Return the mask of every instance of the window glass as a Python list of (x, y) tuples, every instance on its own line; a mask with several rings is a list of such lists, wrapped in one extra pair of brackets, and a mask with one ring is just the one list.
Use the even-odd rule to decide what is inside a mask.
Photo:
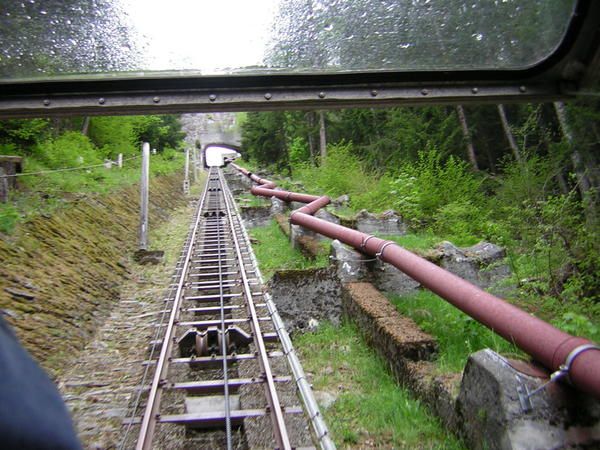
[(0, 12), (0, 79), (11, 80), (34, 78), (145, 75), (166, 71), (178, 74), (319, 73), (328, 72), (367, 71), (514, 69), (530, 67), (550, 55), (560, 43), (572, 16), (575, 0), (231, 0), (33, 0), (13, 1), (3, 0)]

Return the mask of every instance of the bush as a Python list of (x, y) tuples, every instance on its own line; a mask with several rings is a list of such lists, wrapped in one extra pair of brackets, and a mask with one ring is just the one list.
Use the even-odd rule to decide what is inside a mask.
[(469, 200), (465, 201), (458, 201), (449, 203), (441, 207), (435, 214), (433, 227), (437, 233), (444, 235), (458, 245), (464, 245), (467, 241), (471, 246), (479, 240), (477, 236), (482, 236), (484, 233), (483, 226), (486, 222), (485, 217), (486, 213), (480, 207), (472, 204)]
[(374, 184), (373, 178), (364, 171), (360, 159), (353, 154), (353, 147), (351, 143), (340, 143), (342, 144), (331, 145), (327, 147), (328, 152), (327, 157), (321, 163), (319, 167), (314, 167), (308, 164), (300, 164), (296, 170), (297, 175), (305, 185), (312, 191), (316, 190), (333, 197), (337, 197), (344, 194), (348, 194), (353, 202), (355, 198), (371, 189)]
[[(469, 217), (476, 217), (484, 203), (481, 188), (481, 180), (473, 174), (467, 163), (451, 156), (446, 161), (442, 162), (441, 154), (435, 150), (430, 150), (426, 152), (420, 152), (417, 161), (405, 163), (395, 177), (394, 181), (390, 183), (393, 188), (390, 192), (394, 195), (392, 199), (393, 207), (415, 225), (428, 225), (437, 231), (445, 232), (458, 226), (460, 221), (463, 228), (460, 232), (474, 231), (472, 226), (467, 226)], [(444, 220), (450, 220), (450, 224), (446, 225)]]
[(8, 203), (9, 204), (0, 204), (0, 233), (4, 233), (7, 234), (11, 233), (19, 219), (20, 215), (17, 209), (13, 205)]
[(290, 164), (293, 170), (298, 167), (301, 167), (303, 163), (310, 159), (310, 152), (308, 146), (304, 138), (299, 137), (295, 137), (289, 145), (289, 152)]
[(90, 140), (85, 136), (78, 132), (67, 132), (57, 138), (38, 145), (36, 151), (43, 163), (48, 167), (53, 169), (83, 166), (98, 164), (104, 161), (97, 152)]
[(105, 117), (95, 117), (90, 120), (89, 135), (91, 140), (101, 151), (101, 155), (106, 158), (116, 159), (117, 155), (121, 153), (126, 156), (134, 155), (139, 152), (138, 138), (135, 130), (136, 122), (136, 117), (119, 117), (107, 116)]

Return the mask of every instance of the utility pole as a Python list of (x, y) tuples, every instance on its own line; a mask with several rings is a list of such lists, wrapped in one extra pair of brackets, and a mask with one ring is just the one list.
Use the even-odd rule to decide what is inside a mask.
[(185, 172), (183, 186), (183, 190), (184, 194), (189, 194), (190, 187), (189, 174), (190, 153), (189, 148), (186, 148), (185, 153)]
[(141, 181), (140, 179), (140, 218), (139, 241), (139, 248), (142, 250), (148, 250), (148, 207), (149, 185), (149, 171), (150, 149), (149, 143), (143, 143), (142, 148)]

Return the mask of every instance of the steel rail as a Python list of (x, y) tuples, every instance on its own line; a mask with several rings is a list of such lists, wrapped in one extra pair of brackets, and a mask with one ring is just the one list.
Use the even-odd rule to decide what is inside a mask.
[(147, 450), (151, 449), (154, 432), (158, 416), (157, 417), (161, 397), (163, 380), (168, 370), (170, 356), (173, 343), (173, 335), (183, 298), (183, 291), (189, 266), (191, 262), (202, 209), (207, 197), (208, 187), (210, 181), (210, 177), (208, 177), (200, 204), (196, 216), (191, 234), (189, 247), (188, 247), (178, 283), (168, 324), (164, 335), (163, 342), (157, 364), (144, 414), (140, 427), (139, 437), (136, 446), (136, 450)]
[[(273, 425), (273, 433), (280, 450), (292, 450), (276, 388), (274, 379), (268, 359), (268, 356), (258, 318), (253, 300), (253, 294), (248, 281), (248, 278), (245, 272), (245, 262), (241, 254), (239, 240), (235, 232), (232, 235), (235, 244), (235, 248), (240, 267), (240, 274), (242, 279), (244, 292), (246, 296), (246, 302), (251, 320), (251, 325), (253, 332), (253, 339), (258, 352), (258, 361), (265, 378), (265, 392), (269, 406), (269, 410)], [(227, 217), (233, 227), (233, 218), (232, 209), (230, 205), (231, 200), (229, 195), (224, 195)], [(223, 175), (219, 168), (219, 176)]]
[[(300, 395), (314, 432), (317, 439), (320, 445), (323, 450), (335, 450), (336, 446), (330, 436), (328, 428), (323, 418), (316, 400), (313, 394), (311, 383), (309, 383), (288, 333), (275, 305), (269, 293), (265, 293), (265, 303), (275, 327), (277, 333)], [(250, 239), (245, 229), (242, 227), (242, 235), (246, 242), (255, 271), (260, 284), (264, 284), (264, 279), (260, 270), (256, 257), (250, 244)], [(239, 216), (239, 210), (236, 203), (234, 207)], [(238, 166), (231, 164), (240, 169), (244, 169)]]
[[(176, 264), (175, 272), (180, 272), (182, 264), (185, 260), (185, 255), (186, 251), (192, 243), (191, 238), (191, 233), (187, 234), (183, 249)], [(138, 410), (144, 389), (139, 389), (132, 406), (130, 410), (131, 414), (128, 418), (133, 419)], [(161, 328), (157, 327), (154, 337), (151, 342), (150, 358), (151, 360), (154, 356), (160, 336)], [(133, 420), (130, 420), (122, 437), (118, 445), (118, 449), (123, 449), (126, 443), (133, 424)], [(173, 292), (176, 291), (177, 285), (173, 283), (169, 285), (167, 297), (164, 300), (165, 303), (175, 299)], [(146, 365), (144, 369), (142, 379), (140, 384), (144, 387), (149, 374), (150, 366)], [(167, 315), (170, 311), (166, 308), (160, 312), (161, 316), (158, 322), (162, 324), (165, 322)], [(199, 201), (195, 210), (194, 218), (195, 217), (200, 214), (201, 206)]]
[[(227, 450), (232, 450), (231, 414), (229, 389), (228, 370), (227, 355), (225, 315), (224, 304), (224, 286), (222, 262), (220, 257), (218, 263), (219, 292), (221, 331), (221, 347), (223, 374), (224, 407), (225, 411), (226, 437)], [(222, 228), (222, 217), (218, 213), (215, 219), (217, 226), (217, 247), (221, 248)], [(221, 212), (221, 202), (217, 199), (217, 211)], [(213, 194), (217, 194), (220, 191), (212, 191)], [(233, 224), (229, 224), (231, 229)]]
[[(311, 196), (315, 198), (291, 214), (290, 223), (302, 226), (331, 238), (336, 239), (360, 251), (389, 263), (508, 341), (513, 343), (555, 374), (559, 373), (568, 375), (560, 378), (568, 380), (572, 385), (600, 400), (600, 348), (587, 339), (570, 335), (463, 279), (412, 253), (391, 241), (386, 241), (364, 233), (314, 217), (317, 210), (329, 203), (329, 198)], [(288, 201), (302, 194), (261, 187), (253, 187), (250, 191), (256, 195), (270, 197), (275, 196)], [(257, 177), (252, 178), (252, 173), (232, 163), (232, 166), (250, 178), (265, 185), (272, 182)]]

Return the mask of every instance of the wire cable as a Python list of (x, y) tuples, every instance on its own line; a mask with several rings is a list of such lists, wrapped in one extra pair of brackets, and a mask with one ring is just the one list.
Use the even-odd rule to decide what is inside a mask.
[[(78, 167), (64, 168), (34, 172), (27, 172), (8, 175), (0, 175), (0, 178), (11, 178), (24, 176), (37, 175), (56, 173), (63, 172), (81, 170), (102, 167), (109, 163), (107, 162), (93, 165), (85, 166)], [(140, 154), (129, 158), (123, 159), (123, 163), (124, 162), (138, 158), (140, 158)], [(111, 164), (117, 164), (113, 161), (110, 161)]]

